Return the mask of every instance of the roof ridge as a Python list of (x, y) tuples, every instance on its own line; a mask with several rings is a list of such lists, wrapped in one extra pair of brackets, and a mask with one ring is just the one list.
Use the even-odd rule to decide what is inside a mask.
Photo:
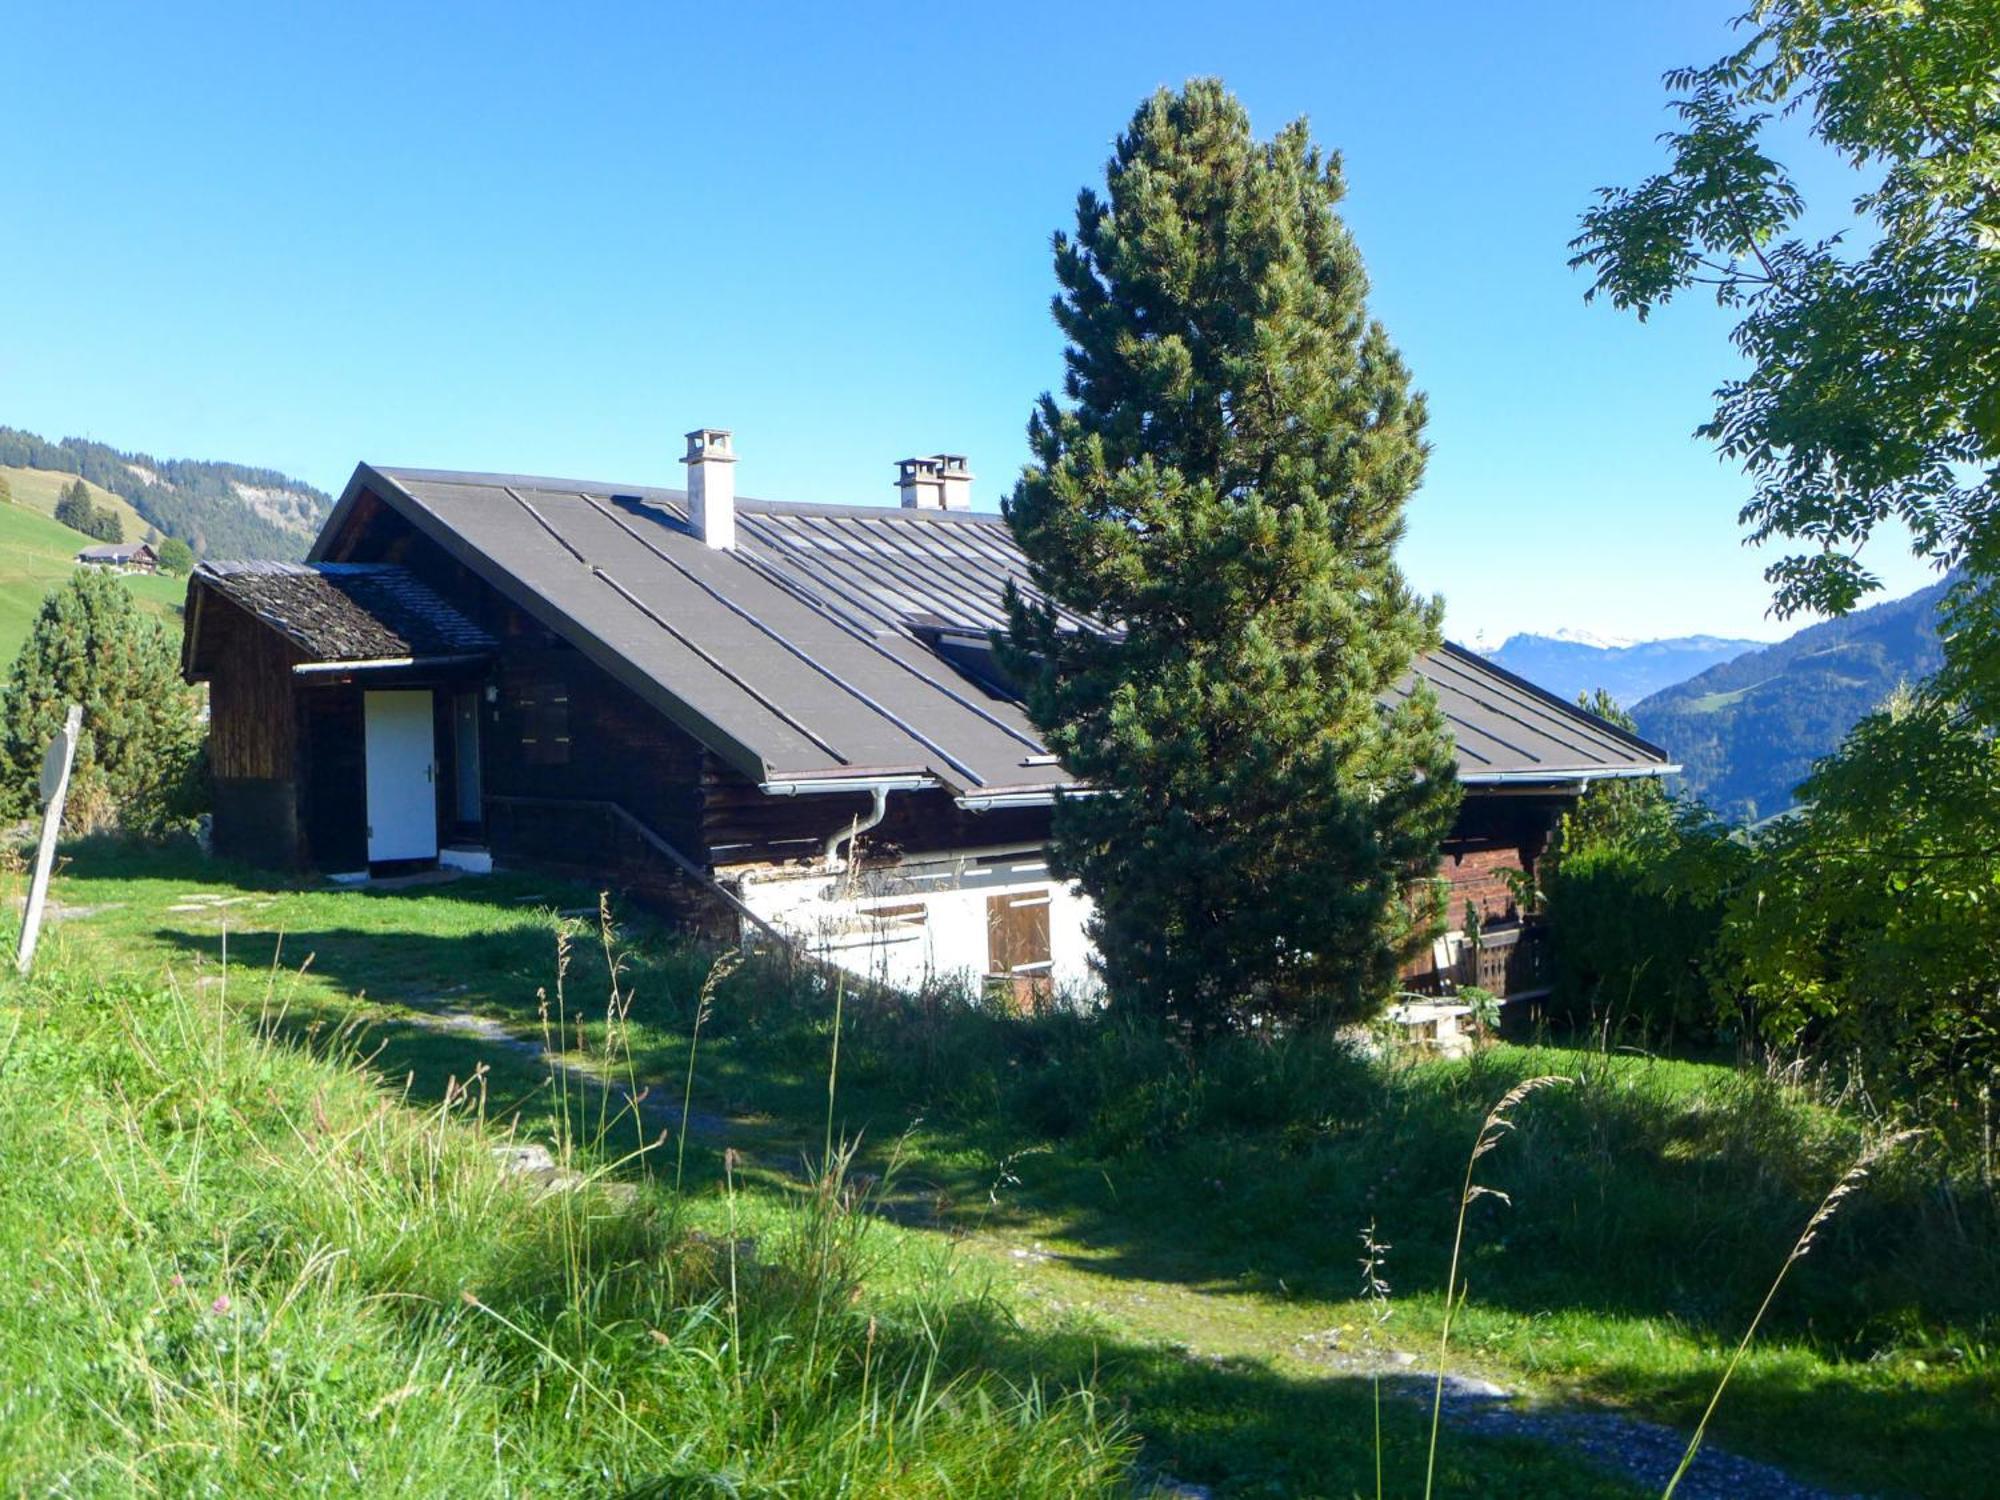
[[(510, 488), (611, 498), (620, 496), (685, 505), (688, 496), (683, 488), (497, 472), (444, 470), (397, 466), (366, 465), (391, 480), (481, 488)], [(794, 513), (852, 517), (865, 520), (888, 519), (929, 524), (1005, 524), (1005, 517), (998, 511), (919, 509), (887, 504), (782, 500), (740, 495), (735, 498), (738, 509), (759, 513)]]

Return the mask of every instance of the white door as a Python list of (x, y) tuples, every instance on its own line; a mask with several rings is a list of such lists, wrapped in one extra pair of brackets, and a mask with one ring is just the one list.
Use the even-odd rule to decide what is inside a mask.
[(428, 690), (366, 691), (364, 701), (368, 857), (371, 862), (435, 858), (438, 852), (432, 693)]

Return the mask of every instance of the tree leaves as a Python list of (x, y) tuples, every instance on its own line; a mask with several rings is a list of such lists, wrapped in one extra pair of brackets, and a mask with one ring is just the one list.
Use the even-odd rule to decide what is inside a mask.
[[(1634, 189), (1606, 189), (1583, 217), (1571, 265), (1593, 272), (1590, 292), (1641, 315), (1698, 285), (1743, 314), (1733, 336), (1751, 372), (1720, 387), (1716, 414), (1699, 432), (1743, 465), (1755, 486), (1741, 518), (1753, 543), (1789, 539), (1807, 546), (1767, 568), (1777, 614), (1846, 612), (1881, 583), (1858, 554), (1886, 523), (1900, 521), (1939, 570), (1967, 564), (1966, 596), (1982, 595), (1983, 559), (2000, 553), (2000, 259), (2000, 9), (1987, 0), (1760, 0), (1743, 20), (1750, 40), (1717, 63), (1666, 75), (1683, 128), (1664, 137), (1669, 166)], [(1854, 234), (1808, 241), (1799, 231), (1807, 206), (1795, 183), (1762, 144), (1774, 110), (1805, 113), (1815, 139), (1873, 178), (1854, 203)], [(1955, 687), (1991, 723), (2000, 712), (1991, 632), (1957, 636), (1947, 656)]]

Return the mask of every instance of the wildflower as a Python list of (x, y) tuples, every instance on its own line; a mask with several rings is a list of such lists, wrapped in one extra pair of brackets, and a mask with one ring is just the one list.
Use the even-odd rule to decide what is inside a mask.
[(217, 1295), (212, 1303), (210, 1310), (213, 1314), (220, 1316), (228, 1314), (233, 1306), (231, 1299), (227, 1294)]

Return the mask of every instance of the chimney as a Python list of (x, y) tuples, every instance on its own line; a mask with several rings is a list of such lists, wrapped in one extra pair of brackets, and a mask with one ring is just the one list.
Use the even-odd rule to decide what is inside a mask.
[(968, 466), (968, 459), (963, 455), (938, 454), (933, 456), (933, 462), (939, 465), (941, 483), (942, 507), (947, 510), (969, 511), (972, 507), (971, 487), (974, 477)]
[(944, 486), (938, 461), (934, 458), (911, 457), (898, 461), (898, 477), (897, 481), (902, 507), (912, 509), (942, 509), (944, 504)]
[(686, 454), (689, 521), (694, 533), (711, 548), (733, 550), (736, 542), (736, 523), (733, 466), (737, 460), (729, 430), (703, 428), (688, 433)]
[(964, 455), (936, 454), (899, 460), (897, 485), (903, 508), (921, 509), (970, 510), (972, 474)]

